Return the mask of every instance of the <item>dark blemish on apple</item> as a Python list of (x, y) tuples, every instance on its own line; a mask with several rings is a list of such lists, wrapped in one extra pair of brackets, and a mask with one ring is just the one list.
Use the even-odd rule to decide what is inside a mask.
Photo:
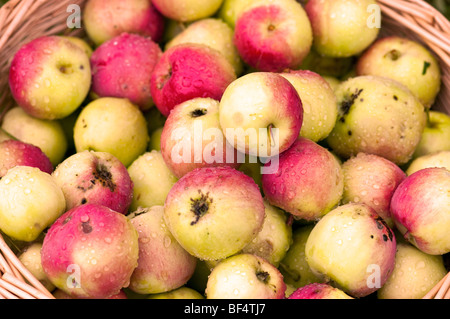
[(270, 32), (275, 30), (275, 26), (273, 24), (269, 24), (268, 28), (267, 28), (269, 32), (270, 30)]
[(190, 113), (191, 117), (195, 118), (203, 116), (207, 114), (207, 110), (205, 109), (197, 109), (195, 110)]
[(384, 241), (388, 241), (388, 236), (385, 234), (383, 234), (383, 239)]
[(369, 236), (373, 239), (374, 237), (374, 235)]
[(268, 272), (264, 271), (260, 271), (256, 272), (256, 275), (257, 279), (264, 283), (267, 283), (269, 280), (270, 276)]
[(84, 197), (81, 201), (81, 204), (86, 204), (87, 203), (87, 199), (85, 198)]
[(83, 233), (87, 234), (92, 232), (93, 229), (89, 221), (87, 222), (82, 222), (81, 225)]
[(394, 61), (398, 60), (401, 56), (401, 55), (400, 51), (399, 51), (395, 49), (392, 50), (387, 53), (386, 53), (384, 57), (391, 59), (393, 61)]
[(422, 75), (425, 75), (427, 71), (427, 70), (431, 65), (432, 64), (426, 61), (424, 61), (424, 65), (422, 73)]
[[(383, 240), (387, 241), (387, 238), (392, 241), (394, 236), (392, 231), (388, 225), (386, 223), (382, 217), (378, 216), (375, 220), (378, 229), (381, 229), (385, 228), (388, 234), (389, 235), (383, 234)], [(386, 240), (385, 238), (386, 235)]]
[(345, 99), (342, 102), (340, 106), (340, 107), (342, 111), (343, 115), (347, 115), (349, 112), (351, 107), (354, 103), (355, 101), (360, 95), (363, 91), (363, 89), (355, 89), (355, 91), (349, 98)]
[(164, 75), (160, 77), (160, 81), (158, 81), (157, 88), (159, 90), (163, 89), (163, 88), (168, 80), (172, 77), (172, 68), (170, 65), (167, 74)]
[(79, 68), (80, 70), (84, 70), (84, 66), (82, 65), (80, 65)]
[[(109, 188), (111, 192), (114, 192), (116, 188), (116, 184), (112, 181), (112, 175), (110, 171), (109, 171), (107, 167), (101, 164), (97, 164), (95, 171), (93, 173), (94, 178), (95, 178), (94, 183), (96, 182), (95, 181), (99, 181), (103, 187), (105, 187)], [(91, 182), (92, 184), (92, 179)]]
[(350, 130), (347, 132), (349, 136), (352, 136), (352, 131)]
[(398, 97), (395, 95), (394, 94), (393, 99), (396, 101), (398, 101)]
[(209, 192), (205, 194), (199, 190), (200, 197), (195, 199), (194, 198), (190, 198), (191, 203), (191, 207), (190, 212), (194, 213), (195, 219), (189, 224), (194, 225), (195, 225), (201, 217), (205, 215), (208, 211), (210, 206), (212, 203), (212, 198), (209, 197)]

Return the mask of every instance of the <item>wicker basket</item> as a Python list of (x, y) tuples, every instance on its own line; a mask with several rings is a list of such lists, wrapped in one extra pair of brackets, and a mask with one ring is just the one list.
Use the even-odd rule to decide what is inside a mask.
[[(55, 34), (74, 35), (83, 35), (83, 29), (67, 29), (66, 21), (69, 14), (66, 10), (70, 4), (78, 4), (82, 9), (85, 1), (81, 0), (10, 0), (0, 10), (0, 120), (5, 112), (14, 105), (8, 86), (8, 75), (10, 62), (16, 51), (25, 43), (39, 36)], [(436, 56), (439, 61), (443, 75), (442, 88), (433, 108), (450, 114), (450, 22), (439, 12), (423, 0), (377, 0), (382, 10), (382, 31), (380, 36), (391, 35), (403, 36), (420, 42), (427, 46)], [(21, 264), (15, 253), (0, 234), (0, 298), (15, 299), (51, 299), (55, 297)], [(423, 299), (450, 299), (450, 272), (426, 295)]]

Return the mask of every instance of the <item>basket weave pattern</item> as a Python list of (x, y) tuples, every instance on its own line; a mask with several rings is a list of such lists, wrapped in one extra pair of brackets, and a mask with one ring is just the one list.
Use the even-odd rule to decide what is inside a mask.
[[(82, 29), (67, 29), (66, 21), (69, 15), (66, 8), (71, 4), (76, 4), (83, 8), (85, 0), (61, 0), (57, 1), (43, 0), (11, 0), (0, 8), (0, 121), (6, 111), (13, 107), (15, 103), (9, 90), (8, 80), (9, 66), (12, 58), (17, 50), (24, 44), (42, 35), (62, 34), (67, 35), (79, 35), (84, 33)], [(382, 31), (380, 36), (393, 35), (403, 36), (421, 42), (433, 51), (440, 63), (442, 73), (442, 88), (433, 108), (450, 114), (450, 23), (445, 17), (429, 4), (421, 0), (378, 0), (382, 13)], [(52, 294), (24, 267), (0, 234), (0, 298), (15, 299), (43, 299), (54, 298)], [(423, 299), (450, 299), (450, 272), (426, 295)]]

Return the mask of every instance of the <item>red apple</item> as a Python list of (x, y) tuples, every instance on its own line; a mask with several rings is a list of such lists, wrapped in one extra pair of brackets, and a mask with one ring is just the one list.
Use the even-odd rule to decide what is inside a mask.
[(355, 299), (347, 294), (339, 288), (336, 288), (326, 283), (312, 283), (297, 289), (290, 295), (289, 295), (288, 299)]

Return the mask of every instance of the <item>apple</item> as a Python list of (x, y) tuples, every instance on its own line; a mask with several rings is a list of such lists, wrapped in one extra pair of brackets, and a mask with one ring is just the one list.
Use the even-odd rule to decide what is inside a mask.
[(291, 286), (295, 289), (314, 283), (323, 281), (311, 270), (306, 260), (305, 251), (305, 246), (309, 235), (314, 227), (314, 224), (308, 224), (294, 228), (292, 235), (292, 242), (284, 257), (281, 261), (278, 268), (282, 274), (286, 284)]
[(139, 108), (127, 99), (110, 97), (103, 97), (93, 101), (84, 107), (76, 121), (74, 128), (74, 141), (77, 152), (88, 150), (110, 153), (116, 157), (127, 167), (140, 155), (146, 151), (149, 140), (147, 125), (145, 118)]
[(356, 67), (357, 75), (375, 75), (382, 76), (394, 79), (408, 87), (426, 108), (431, 108), (441, 87), (441, 72), (439, 64), (435, 56), (423, 45), (417, 41), (398, 36), (389, 36), (379, 39), (373, 43), (368, 50), (358, 58)]
[(222, 261), (213, 269), (208, 279), (206, 291), (206, 295), (207, 299), (284, 299), (286, 287), (281, 274), (277, 268), (263, 258), (250, 254), (237, 254)]
[(244, 9), (251, 4), (261, 0), (224, 0), (222, 5), (217, 13), (218, 18), (222, 19), (225, 22), (234, 30), (236, 22), (238, 18)]
[(129, 284), (131, 276), (138, 263), (139, 250), (138, 245), (138, 233), (127, 217), (120, 213), (98, 204), (84, 204), (67, 211), (53, 223), (44, 237), (41, 255), (43, 269), (50, 280), (55, 286), (71, 296), (77, 298), (90, 298), (103, 299), (119, 293), (121, 289)]
[(426, 125), (422, 134), (421, 139), (415, 150), (413, 155), (413, 159), (421, 156), (433, 153), (440, 151), (450, 151), (450, 117), (448, 114), (438, 111), (432, 110), (428, 110), (427, 114), (428, 116)]
[(66, 205), (64, 195), (62, 191), (52, 176), (36, 167), (24, 166), (17, 166), (10, 169), (0, 180), (0, 230), (12, 238), (19, 241), (32, 242), (65, 211)]
[(402, 169), (392, 162), (382, 157), (371, 154), (360, 153), (341, 164), (344, 175), (344, 191), (341, 203), (346, 204), (352, 202), (365, 204), (373, 208), (385, 221), (389, 227), (393, 228), (394, 226), (390, 210), (390, 204), (393, 194), (400, 183), (406, 178), (406, 174)]
[(161, 137), (164, 127), (160, 127), (152, 132), (150, 136), (150, 140), (148, 148), (149, 151), (155, 150), (157, 151), (161, 151)]
[(329, 76), (340, 79), (349, 73), (352, 69), (355, 61), (355, 57), (336, 57), (324, 56), (320, 54), (312, 47), (308, 54), (303, 60), (300, 66), (300, 69), (305, 70), (309, 70), (313, 72), (317, 73), (324, 77), (325, 76)]
[(191, 254), (200, 259), (207, 260), (218, 260), (223, 259), (239, 252), (255, 238), (264, 225), (265, 209), (262, 196), (255, 182), (243, 173), (230, 167), (224, 166), (216, 167), (197, 168), (183, 176), (170, 190), (165, 202), (164, 218), (167, 226), (178, 242)]
[(158, 205), (163, 205), (170, 190), (178, 180), (178, 179), (171, 171), (165, 162), (160, 151), (153, 150), (140, 155), (136, 160), (132, 162), (128, 168), (128, 173), (133, 183), (133, 194), (130, 209), (131, 211), (135, 211), (140, 207), (150, 207)]
[(358, 76), (347, 80), (341, 83), (335, 92), (339, 106), (338, 119), (334, 128), (326, 140), (331, 150), (345, 160), (362, 152), (377, 155), (385, 158), (398, 165), (406, 164), (411, 158), (419, 142), (426, 124), (426, 115), (424, 107), (419, 101), (405, 86), (394, 80), (388, 78), (376, 76)]
[(237, 78), (233, 67), (223, 54), (216, 50), (204, 44), (192, 43), (183, 43), (172, 47), (165, 51), (156, 65), (151, 77), (150, 87), (152, 97), (156, 106), (164, 116), (168, 116), (170, 112), (176, 105), (196, 97), (208, 97), (219, 101), (227, 86)]
[(183, 287), (178, 288), (167, 292), (155, 294), (150, 294), (147, 299), (182, 299), (186, 300), (191, 299), (205, 299), (205, 297), (200, 293), (192, 288), (183, 286)]
[(85, 150), (74, 154), (68, 157), (61, 163), (57, 166), (52, 174), (57, 184), (63, 192), (66, 200), (66, 208), (67, 210), (80, 205), (88, 203), (100, 204), (120, 213), (127, 214), (132, 200), (133, 192), (133, 183), (126, 168), (121, 161), (110, 153), (90, 151)]
[(448, 151), (440, 151), (433, 153), (425, 155), (420, 156), (411, 161), (411, 162), (405, 171), (408, 176), (422, 169), (434, 167), (441, 167), (445, 168), (450, 171), (450, 150)]
[(292, 226), (288, 219), (288, 215), (280, 209), (271, 205), (266, 201), (264, 201), (265, 209), (265, 216), (263, 226), (261, 230), (257, 235), (247, 246), (243, 248), (242, 253), (254, 254), (265, 259), (276, 267), (278, 268), (280, 262), (286, 254), (292, 242)]
[(131, 276), (129, 288), (135, 292), (142, 294), (157, 294), (171, 291), (185, 285), (195, 271), (197, 259), (186, 251), (175, 239), (165, 224), (164, 219), (164, 206), (153, 206), (150, 208), (143, 208), (136, 211), (132, 212), (129, 218), (139, 235), (139, 254), (138, 265)]
[[(297, 219), (302, 219), (306, 221), (315, 221), (325, 215), (339, 203), (343, 194), (344, 180), (343, 172), (340, 164), (333, 155), (327, 149), (312, 141), (303, 137), (299, 137), (289, 149), (279, 155), (279, 164), (277, 170), (269, 174), (263, 174), (262, 179), (263, 191), (268, 202), (273, 205), (282, 209), (291, 214)], [(272, 165), (269, 161), (266, 165)]]
[(311, 23), (314, 38), (313, 47), (319, 54), (331, 57), (349, 57), (357, 55), (361, 53), (373, 43), (379, 35), (380, 27), (376, 26), (372, 26), (369, 22), (377, 18), (381, 19), (381, 16), (376, 17), (369, 6), (377, 6), (377, 2), (373, 0), (350, 1), (346, 0), (310, 0), (305, 4), (305, 9)]
[(391, 274), (394, 268), (396, 247), (396, 239), (393, 232), (379, 215), (370, 207), (364, 204), (350, 203), (335, 208), (316, 223), (307, 240), (305, 248), (306, 259), (313, 272), (327, 283), (333, 282), (335, 287), (356, 298), (365, 297), (382, 287)]
[(243, 63), (238, 51), (233, 42), (234, 30), (227, 24), (219, 18), (206, 18), (194, 22), (189, 25), (179, 33), (168, 41), (165, 46), (165, 51), (176, 45), (184, 43), (198, 43), (207, 45), (223, 54), (234, 68), (236, 75), (240, 75), (243, 71)]
[(41, 261), (41, 254), (42, 242), (38, 241), (34, 241), (36, 242), (32, 242), (23, 248), (17, 256), (19, 260), (34, 277), (41, 282), (46, 289), (51, 292), (55, 289), (55, 286), (50, 282), (43, 269)]
[(421, 251), (409, 243), (399, 242), (397, 246), (395, 265), (394, 271), (384, 285), (377, 292), (378, 299), (422, 299), (426, 293), (430, 291), (448, 272), (444, 266), (443, 257), (439, 255), (430, 255)]
[(165, 20), (159, 11), (154, 8), (153, 1), (133, 0), (87, 0), (83, 10), (83, 16), (84, 28), (89, 38), (98, 46), (107, 41), (124, 32), (139, 34), (145, 36), (151, 37), (156, 43), (161, 41), (165, 26)]
[(88, 39), (82, 38), (78, 36), (64, 36), (62, 35), (60, 36), (70, 41), (74, 44), (81, 48), (86, 54), (88, 57), (89, 58), (90, 58), (93, 52), (93, 49), (90, 43), (88, 43)]
[(277, 155), (289, 148), (299, 135), (302, 126), (303, 116), (302, 102), (293, 85), (281, 75), (270, 72), (253, 72), (242, 76), (235, 80), (226, 88), (220, 101), (219, 115), (220, 119), (220, 125), (228, 142), (241, 153), (247, 154), (257, 157), (268, 157)]
[[(76, 298), (72, 296), (60, 289), (55, 289), (52, 293), (56, 300), (57, 299), (87, 299), (85, 298)], [(126, 293), (122, 290), (118, 293), (103, 299), (128, 299)], [(96, 298), (90, 298), (93, 299), (98, 299)]]
[(92, 84), (91, 91), (98, 97), (110, 97), (127, 98), (134, 104), (138, 106), (144, 111), (154, 106), (150, 91), (150, 79), (153, 71), (162, 54), (162, 51), (158, 44), (150, 38), (130, 33), (123, 33), (105, 42), (95, 49), (91, 57), (92, 79)]
[(229, 166), (235, 168), (239, 167), (236, 151), (227, 141), (222, 131), (219, 120), (219, 101), (209, 98), (194, 98), (178, 104), (171, 112), (167, 118), (161, 136), (161, 152), (165, 162), (174, 175), (179, 178), (196, 168), (200, 167), (223, 166)]
[(147, 122), (148, 132), (150, 136), (155, 130), (156, 130), (164, 126), (166, 119), (166, 117), (155, 107), (153, 107), (148, 110), (144, 111), (143, 112), (144, 116)]
[(38, 168), (42, 171), (51, 174), (53, 171), (53, 166), (50, 160), (40, 148), (31, 144), (11, 139), (0, 142), (0, 178), (4, 176), (10, 168), (17, 166), (29, 166)]
[(334, 287), (329, 284), (325, 283), (312, 283), (297, 289), (290, 295), (288, 299), (355, 299), (350, 296), (340, 289)]
[(404, 237), (411, 243), (424, 252), (431, 255), (441, 255), (450, 252), (450, 238), (448, 235), (448, 230), (450, 226), (450, 171), (444, 168), (438, 167), (433, 167), (420, 170), (408, 176), (397, 188), (393, 195), (391, 202), (391, 213), (397, 228)]
[(287, 79), (295, 88), (301, 98), (303, 109), (303, 121), (301, 130), (299, 136), (307, 138), (315, 142), (323, 141), (330, 133), (334, 127), (336, 122), (338, 110), (337, 100), (333, 90), (326, 80), (317, 73), (307, 70), (288, 70), (279, 74)]
[(52, 120), (64, 118), (74, 112), (82, 103), (87, 96), (91, 85), (91, 70), (88, 56), (84, 51), (67, 39), (57, 36), (41, 36), (21, 46), (14, 56), (9, 71), (9, 86), (14, 99), (29, 115), (41, 119)]
[(292, 0), (281, 0), (274, 2), (265, 1), (254, 2), (245, 8), (236, 20), (234, 31), (234, 42), (239, 54), (244, 62), (259, 71), (272, 72), (280, 72), (287, 68), (294, 69), (298, 68), (309, 52), (313, 41), (313, 35), (310, 22), (306, 13), (301, 4)]
[(189, 280), (186, 285), (187, 286), (203, 294), (206, 288), (208, 278), (214, 266), (212, 264), (211, 266), (211, 261), (204, 260), (198, 259), (196, 268), (194, 272)]
[(214, 15), (218, 10), (222, 4), (223, 0), (211, 0), (207, 1), (197, 0), (173, 0), (169, 1), (163, 0), (152, 0), (153, 5), (166, 17), (175, 20), (179, 21), (186, 22), (197, 20), (209, 17)]
[(332, 76), (323, 75), (322, 77), (325, 79), (333, 90), (334, 91), (335, 91), (341, 82), (340, 80)]

